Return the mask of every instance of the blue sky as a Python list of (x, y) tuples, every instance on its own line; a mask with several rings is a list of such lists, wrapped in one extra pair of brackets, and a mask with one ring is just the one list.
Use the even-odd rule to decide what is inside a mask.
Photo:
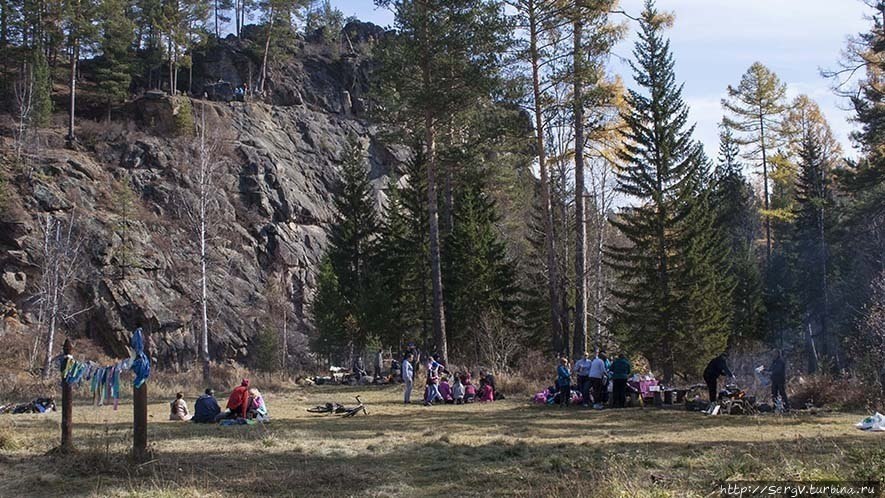
[[(697, 124), (696, 136), (705, 143), (709, 155), (715, 158), (718, 139), (717, 125), (722, 115), (720, 100), (729, 84), (736, 85), (747, 68), (755, 61), (761, 62), (777, 73), (787, 85), (790, 96), (806, 93), (819, 103), (847, 153), (851, 153), (848, 134), (852, 128), (849, 112), (842, 110), (847, 103), (833, 94), (830, 81), (820, 76), (820, 69), (835, 68), (848, 36), (868, 29), (869, 23), (863, 18), (869, 9), (859, 0), (658, 0), (659, 9), (673, 12), (677, 19), (669, 34), (676, 61), (677, 78), (685, 82), (684, 96), (691, 109), (691, 117)], [(393, 23), (390, 12), (375, 8), (372, 0), (332, 0), (333, 4), (347, 14), (385, 26)], [(628, 85), (633, 82), (627, 66), (619, 57), (630, 57), (636, 28), (635, 23), (630, 25), (630, 36), (616, 48), (611, 64), (612, 71), (623, 76)], [(621, 7), (633, 16), (641, 11), (643, 0), (622, 0)]]

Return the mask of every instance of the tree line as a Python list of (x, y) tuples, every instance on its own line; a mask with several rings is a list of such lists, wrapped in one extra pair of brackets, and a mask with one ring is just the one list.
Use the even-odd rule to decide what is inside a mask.
[[(856, 160), (845, 155), (818, 105), (807, 95), (788, 100), (785, 83), (765, 65), (754, 62), (738, 83), (725, 89), (718, 156), (710, 159), (694, 134), (666, 32), (675, 19), (648, 0), (641, 15), (634, 18), (607, 1), (508, 0), (498, 1), (377, 0), (376, 4), (395, 12), (394, 32), (377, 49), (376, 117), (412, 158), (391, 180), (380, 203), (368, 181), (359, 144), (346, 157), (335, 203), (341, 219), (330, 228), (331, 241), (314, 309), (317, 319), (316, 350), (330, 355), (383, 345), (399, 347), (413, 340), (441, 356), (467, 361), (493, 361), (483, 343), (576, 356), (592, 348), (617, 347), (644, 357), (665, 380), (696, 375), (709, 358), (725, 350), (763, 344), (797, 354), (808, 372), (869, 371), (879, 383), (885, 360), (881, 327), (870, 325), (870, 315), (882, 312), (879, 289), (883, 278), (883, 180), (878, 116), (881, 98), (878, 81), (885, 2), (871, 0), (873, 28), (850, 41), (844, 70), (830, 73), (854, 107), (861, 129), (852, 136), (860, 154)], [(629, 89), (606, 68), (613, 47), (629, 29), (639, 29), (630, 64), (634, 82)]]
[[(415, 341), (446, 358), (511, 363), (517, 351), (537, 350), (573, 356), (597, 347), (618, 347), (645, 357), (666, 379), (695, 374), (706, 358), (727, 348), (763, 343), (802, 354), (808, 371), (858, 370), (860, 364), (882, 385), (885, 345), (880, 324), (885, 249), (880, 75), (885, 1), (869, 0), (871, 29), (850, 39), (841, 67), (827, 74), (854, 109), (859, 128), (853, 136), (857, 158), (846, 157), (817, 104), (806, 95), (788, 100), (785, 85), (774, 72), (757, 62), (725, 94), (718, 157), (708, 158), (694, 135), (666, 32), (675, 19), (649, 1), (638, 18), (619, 10), (614, 0), (376, 0), (376, 5), (394, 12), (393, 30), (375, 47), (371, 118), (411, 157), (378, 193), (366, 178), (365, 145), (355, 141), (342, 159), (342, 176), (334, 201), (340, 220), (329, 228), (330, 248), (318, 274), (319, 286), (312, 309), (317, 330), (311, 348), (325, 356)], [(259, 92), (270, 76), (268, 69), (299, 27), (337, 33), (347, 20), (326, 1), (290, 0), (64, 0), (0, 0), (0, 64), (3, 104), (16, 117), (16, 141), (48, 122), (55, 104), (66, 103), (69, 139), (75, 140), (78, 85), (89, 84), (90, 95), (111, 110), (138, 89), (162, 88), (173, 93), (191, 90), (193, 55), (228, 34), (251, 40)], [(631, 88), (607, 69), (613, 47), (634, 28), (640, 33), (631, 58)], [(83, 64), (95, 77), (84, 83)]]

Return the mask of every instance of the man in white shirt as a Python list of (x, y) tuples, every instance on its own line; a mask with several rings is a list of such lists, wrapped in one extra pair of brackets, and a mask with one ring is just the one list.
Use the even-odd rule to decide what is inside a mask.
[(589, 353), (585, 351), (582, 358), (575, 363), (574, 370), (577, 376), (578, 386), (582, 396), (582, 405), (585, 407), (589, 406), (590, 395), (590, 375), (589, 377), (592, 362), (589, 358)]
[(413, 384), (413, 379), (414, 373), (412, 363), (414, 361), (414, 357), (412, 353), (408, 353), (402, 364), (402, 376), (404, 384), (404, 403), (409, 405)]
[(600, 409), (603, 408), (603, 402), (604, 390), (606, 387), (606, 375), (607, 375), (605, 363), (606, 356), (604, 352), (600, 352), (591, 362), (589, 373), (589, 379), (590, 385), (593, 391), (594, 408)]

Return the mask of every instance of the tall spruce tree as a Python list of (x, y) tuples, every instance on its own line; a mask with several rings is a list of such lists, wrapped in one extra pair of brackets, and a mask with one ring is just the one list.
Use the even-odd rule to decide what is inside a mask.
[[(334, 338), (341, 338), (342, 330), (329, 329), (324, 326), (345, 327), (346, 346), (359, 353), (366, 347), (373, 332), (371, 324), (372, 282), (371, 274), (380, 226), (374, 200), (374, 191), (369, 181), (362, 147), (354, 137), (345, 152), (340, 172), (340, 178), (333, 197), (333, 205), (338, 218), (328, 227), (329, 243), (327, 254), (329, 267), (320, 290), (329, 294), (317, 296), (324, 319), (318, 323), (318, 334), (332, 343), (338, 343)], [(332, 315), (328, 307), (322, 307), (327, 303), (333, 303), (340, 307), (337, 320)]]
[(796, 136), (794, 148), (797, 156), (798, 170), (795, 181), (795, 200), (793, 208), (792, 246), (796, 253), (793, 259), (797, 275), (798, 291), (803, 308), (804, 326), (814, 343), (814, 348), (810, 343), (807, 355), (809, 370), (815, 371), (818, 355), (833, 360), (833, 366), (838, 369), (842, 363), (838, 339), (832, 323), (830, 278), (833, 270), (830, 245), (836, 225), (835, 204), (831, 184), (832, 172), (841, 156), (841, 149), (817, 104), (806, 96), (799, 96), (793, 103), (787, 120)]
[(730, 335), (733, 342), (761, 339), (763, 335), (762, 321), (764, 313), (763, 284), (754, 246), (758, 229), (758, 216), (754, 190), (742, 173), (743, 167), (739, 161), (740, 149), (731, 129), (723, 123), (721, 127), (718, 163), (714, 173), (712, 199), (717, 218), (717, 224), (723, 232), (730, 251), (727, 270), (736, 285), (733, 295), (733, 316)]
[(445, 255), (446, 283), (450, 298), (446, 316), (453, 352), (460, 358), (482, 359), (473, 355), (481, 349), (482, 321), (492, 317), (501, 318), (508, 328), (514, 329), (519, 326), (518, 292), (516, 280), (516, 263), (508, 256), (506, 245), (500, 238), (496, 224), (500, 221), (496, 210), (494, 200), (483, 190), (483, 178), (477, 178), (459, 193), (456, 206), (454, 226), (446, 241), (447, 251)]
[(687, 124), (689, 110), (681, 96), (681, 86), (676, 83), (669, 41), (663, 37), (666, 21), (656, 9), (653, 1), (647, 0), (641, 17), (639, 38), (633, 53), (636, 62), (631, 61), (635, 80), (642, 90), (630, 90), (626, 98), (629, 107), (622, 116), (626, 125), (623, 135), (625, 143), (620, 155), (624, 167), (618, 171), (618, 190), (636, 200), (636, 205), (624, 209), (613, 222), (629, 241), (626, 246), (609, 248), (609, 262), (621, 276), (623, 286), (612, 290), (620, 302), (613, 312), (627, 334), (625, 341), (634, 350), (644, 355), (669, 383), (677, 373), (696, 373), (704, 359), (725, 349), (728, 333), (727, 311), (722, 306), (729, 290), (717, 274), (722, 255), (706, 192), (706, 160), (699, 145), (692, 137), (693, 128)]
[(375, 265), (379, 284), (384, 290), (386, 304), (376, 307), (381, 321), (379, 328), (381, 339), (388, 344), (402, 344), (408, 341), (424, 344), (432, 340), (431, 294), (429, 256), (429, 242), (427, 234), (426, 179), (421, 147), (417, 147), (414, 156), (403, 165), (400, 178), (392, 179), (387, 191), (388, 198)]

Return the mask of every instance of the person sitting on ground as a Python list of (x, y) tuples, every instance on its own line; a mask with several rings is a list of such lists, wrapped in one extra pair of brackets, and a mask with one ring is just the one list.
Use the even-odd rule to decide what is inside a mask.
[(495, 376), (489, 371), (486, 371), (484, 377), (487, 383), (491, 386), (495, 400), (504, 400), (504, 395), (497, 389)]
[(253, 387), (249, 389), (249, 408), (247, 414), (247, 418), (253, 418), (262, 421), (268, 421), (269, 419), (267, 407), (262, 395), (258, 389)]
[(708, 388), (709, 398), (709, 402), (714, 404), (718, 399), (718, 378), (721, 376), (726, 376), (733, 379), (734, 375), (729, 369), (727, 365), (727, 356), (724, 352), (710, 361), (703, 372), (703, 378)]
[(215, 417), (219, 414), (221, 410), (214, 396), (214, 392), (211, 388), (207, 388), (204, 393), (195, 402), (195, 412), (191, 420), (193, 423), (209, 423), (213, 421)]
[(619, 353), (615, 361), (611, 364), (611, 372), (613, 387), (613, 406), (616, 408), (624, 408), (626, 404), (626, 397), (627, 381), (632, 371), (632, 367), (629, 361), (623, 353)]
[(469, 372), (464, 378), (468, 380), (464, 385), (464, 403), (471, 403), (476, 401), (477, 394), (477, 390), (475, 386), (469, 381)]
[(454, 401), (452, 394), (452, 390), (447, 377), (441, 377), (438, 389), (441, 396), (442, 400), (445, 404), (452, 404)]
[(494, 392), (492, 386), (484, 378), (480, 380), (480, 388), (478, 398), (479, 402), (494, 402)]
[(234, 389), (227, 402), (226, 409), (215, 417), (216, 422), (223, 419), (236, 418), (245, 418), (249, 405), (249, 398), (248, 393), (249, 383), (249, 379), (243, 379), (240, 386)]
[(452, 393), (453, 403), (459, 405), (463, 403), (465, 394), (465, 389), (464, 385), (461, 380), (461, 373), (455, 375), (455, 382), (452, 388)]
[(571, 400), (571, 370), (569, 367), (569, 362), (566, 357), (562, 357), (556, 371), (557, 375), (556, 382), (556, 386), (559, 392), (560, 398), (560, 406), (568, 406)]
[(170, 403), (170, 420), (177, 421), (185, 421), (190, 419), (190, 417), (187, 405), (183, 398), (183, 393), (179, 392), (176, 395), (176, 399)]

